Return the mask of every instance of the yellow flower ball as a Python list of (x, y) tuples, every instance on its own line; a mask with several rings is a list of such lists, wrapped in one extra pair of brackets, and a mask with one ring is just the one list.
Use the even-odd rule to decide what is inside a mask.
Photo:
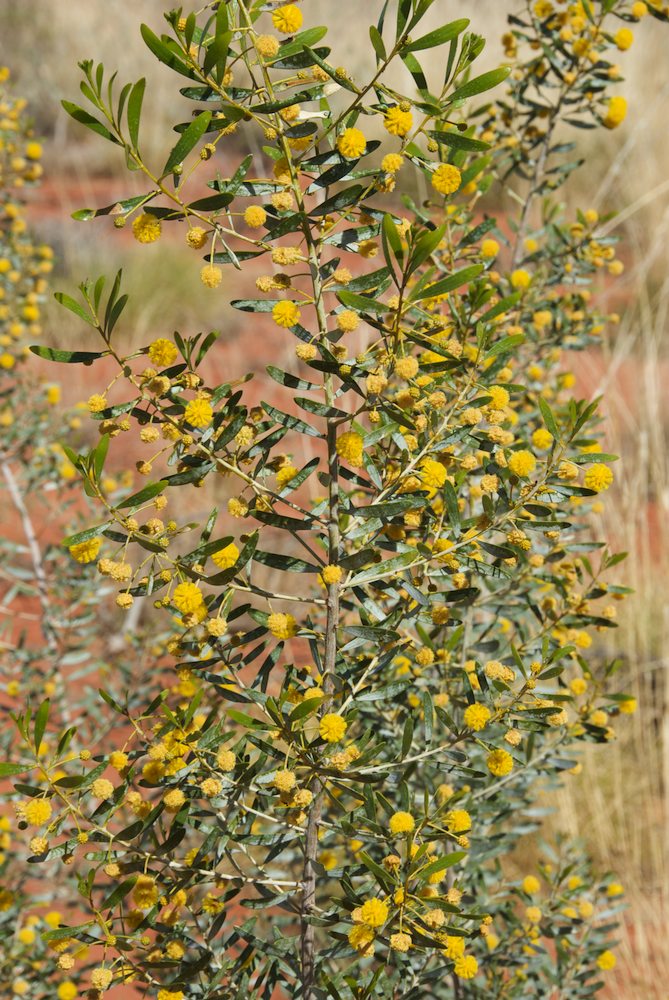
[(221, 284), (223, 276), (222, 271), (220, 268), (211, 264), (207, 264), (201, 269), (200, 274), (201, 280), (204, 285), (209, 288), (216, 288)]
[(295, 619), (291, 614), (277, 613), (268, 615), (267, 626), (272, 635), (281, 640), (286, 640), (296, 635), (298, 627)]
[(509, 753), (502, 749), (495, 749), (488, 755), (486, 763), (489, 770), (495, 777), (502, 777), (508, 775), (513, 770), (513, 759)]
[(625, 98), (621, 96), (614, 96), (609, 99), (606, 112), (602, 120), (605, 127), (613, 129), (619, 126), (625, 120), (627, 113), (627, 102)]
[(221, 549), (213, 553), (211, 557), (213, 561), (219, 569), (224, 570), (228, 569), (235, 565), (240, 555), (240, 550), (234, 542)]
[(536, 458), (532, 453), (526, 450), (520, 450), (512, 453), (508, 460), (508, 469), (515, 475), (522, 478), (528, 477), (534, 470), (536, 466)]
[(531, 276), (525, 269), (515, 269), (511, 275), (511, 284), (514, 289), (519, 290), (524, 290), (528, 288), (531, 282)]
[(184, 412), (184, 418), (185, 422), (196, 428), (203, 428), (211, 424), (213, 417), (213, 410), (211, 405), (206, 399), (200, 398), (196, 398), (188, 403)]
[(532, 875), (524, 876), (522, 883), (522, 890), (529, 895), (532, 895), (536, 893), (540, 890), (540, 883), (538, 878)]
[(607, 466), (600, 463), (595, 463), (585, 472), (584, 483), (585, 487), (599, 493), (608, 489), (612, 484), (614, 477), (612, 472)]
[(172, 595), (172, 602), (177, 609), (183, 614), (189, 614), (197, 611), (202, 607), (204, 600), (202, 592), (196, 584), (189, 581), (178, 584)]
[(288, 300), (284, 300), (276, 303), (272, 310), (272, 318), (277, 325), (284, 328), (291, 328), (299, 322), (302, 313), (296, 303)]
[(148, 356), (153, 363), (162, 367), (166, 367), (174, 363), (178, 355), (178, 351), (173, 342), (165, 338), (159, 338), (151, 343), (148, 350)]
[(490, 238), (482, 241), (481, 248), (481, 254), (484, 258), (491, 259), (497, 256), (501, 247), (495, 239)]
[(491, 713), (487, 706), (479, 704), (472, 704), (464, 711), (464, 722), (467, 727), (475, 731), (479, 731), (485, 728), (491, 717)]
[(153, 215), (144, 212), (143, 214), (135, 218), (132, 224), (133, 233), (137, 241), (143, 244), (149, 244), (158, 240), (161, 235), (161, 222)]
[(297, 5), (293, 4), (287, 4), (275, 9), (272, 14), (272, 21), (275, 29), (283, 34), (290, 35), (298, 31), (302, 25), (303, 21), (303, 16), (301, 11)]
[(347, 729), (347, 723), (343, 717), (335, 713), (327, 713), (321, 719), (319, 725), (319, 733), (321, 738), (327, 742), (333, 743), (341, 740), (345, 734)]
[(450, 164), (442, 164), (432, 173), (431, 180), (432, 185), (437, 192), (445, 196), (447, 196), (455, 192), (459, 189), (461, 182), (461, 174), (458, 168)]
[(402, 137), (406, 135), (411, 129), (413, 124), (413, 117), (410, 111), (403, 111), (399, 105), (395, 105), (386, 110), (384, 118), (384, 128), (392, 135)]
[(403, 164), (403, 158), (401, 155), (394, 153), (389, 153), (384, 156), (381, 163), (382, 170), (388, 173), (395, 174), (400, 170)]
[(634, 39), (633, 33), (629, 28), (623, 27), (616, 32), (613, 40), (619, 50), (624, 51), (628, 50), (632, 46)]
[(362, 132), (356, 128), (352, 127), (347, 129), (337, 138), (337, 147), (342, 156), (348, 159), (358, 158), (363, 155), (366, 149), (367, 140)]
[(371, 928), (375, 928), (383, 926), (388, 919), (389, 911), (388, 904), (384, 901), (374, 898), (365, 902), (360, 909), (360, 919), (362, 923)]
[(363, 439), (360, 434), (354, 431), (349, 431), (340, 436), (337, 440), (336, 449), (338, 455), (354, 468), (363, 466)]
[(389, 823), (390, 832), (394, 835), (402, 835), (412, 833), (415, 828), (415, 821), (411, 814), (405, 811), (398, 811), (391, 816)]
[(260, 206), (254, 205), (247, 207), (244, 213), (244, 222), (251, 228), (260, 228), (265, 224), (267, 217), (266, 211)]
[(616, 956), (609, 950), (602, 952), (597, 959), (597, 965), (600, 970), (605, 971), (612, 970), (617, 964)]

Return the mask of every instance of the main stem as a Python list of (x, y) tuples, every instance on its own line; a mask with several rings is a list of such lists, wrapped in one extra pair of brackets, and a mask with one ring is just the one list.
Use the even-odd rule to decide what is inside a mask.
[[(317, 775), (310, 784), (314, 797), (309, 814), (305, 836), (301, 913), (301, 969), (302, 997), (306, 1000), (314, 1000), (315, 972), (315, 932), (311, 919), (316, 899), (316, 873), (315, 866), (318, 850), (318, 835), (325, 792), (325, 783)], [(337, 426), (334, 420), (328, 418), (326, 435), (328, 474), (328, 563), (338, 565), (340, 552), (338, 461), (336, 446)], [(324, 694), (320, 714), (327, 712), (334, 689), (337, 652), (337, 630), (340, 606), (339, 583), (327, 586), (325, 635), (322, 685)], [(319, 333), (324, 334), (327, 329), (327, 317), (324, 305), (318, 252), (307, 224), (305, 228)], [(334, 397), (333, 377), (327, 374), (324, 381), (324, 394), (327, 406), (333, 405)]]

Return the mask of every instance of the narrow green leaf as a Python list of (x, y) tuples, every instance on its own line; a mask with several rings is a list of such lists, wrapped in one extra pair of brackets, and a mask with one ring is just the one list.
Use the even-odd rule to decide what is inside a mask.
[(470, 23), (469, 19), (464, 18), (449, 23), (424, 35), (404, 46), (402, 52), (411, 52), (425, 49), (434, 48), (454, 39), (466, 29)]
[(163, 175), (167, 174), (176, 166), (182, 162), (195, 146), (207, 129), (212, 116), (211, 112), (205, 111), (200, 114), (194, 120), (182, 134), (170, 154), (163, 169)]
[(474, 78), (455, 90), (449, 97), (447, 103), (451, 104), (489, 90), (503, 82), (510, 75), (510, 67), (501, 67), (497, 69), (489, 71), (479, 76)]

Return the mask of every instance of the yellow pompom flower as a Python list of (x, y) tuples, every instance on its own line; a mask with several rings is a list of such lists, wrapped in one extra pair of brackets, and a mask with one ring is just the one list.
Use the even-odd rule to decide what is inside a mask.
[(280, 792), (285, 793), (292, 791), (296, 784), (296, 775), (291, 771), (285, 769), (276, 771), (273, 782), (274, 787)]
[(346, 309), (336, 315), (336, 323), (339, 330), (345, 333), (352, 332), (356, 330), (360, 323), (360, 317), (355, 311)]
[(114, 785), (107, 779), (103, 778), (99, 778), (94, 780), (91, 786), (91, 792), (93, 796), (104, 801), (110, 799), (114, 792)]
[(634, 714), (637, 710), (638, 707), (637, 698), (631, 697), (626, 697), (622, 700), (618, 702), (619, 711), (624, 714)]
[(341, 566), (330, 564), (325, 566), (321, 572), (321, 579), (325, 585), (332, 585), (337, 583), (341, 580), (343, 573)]
[(495, 749), (488, 755), (486, 763), (489, 770), (495, 777), (502, 777), (508, 775), (513, 770), (513, 758), (506, 750), (500, 749)]
[(475, 731), (479, 731), (485, 728), (491, 717), (491, 713), (487, 706), (480, 704), (473, 704), (468, 706), (464, 713), (464, 722), (466, 726)]
[(217, 288), (221, 283), (223, 277), (222, 270), (218, 267), (211, 264), (207, 264), (201, 269), (200, 274), (201, 280), (204, 285), (209, 288)]
[(342, 156), (348, 159), (358, 158), (365, 152), (367, 141), (363, 133), (357, 128), (352, 127), (347, 129), (337, 138), (337, 147)]
[(374, 898), (365, 902), (360, 909), (360, 919), (362, 923), (371, 928), (381, 927), (387, 921), (389, 913), (388, 904), (384, 901)]
[(210, 403), (206, 399), (200, 398), (196, 398), (188, 403), (184, 412), (184, 420), (193, 427), (198, 428), (202, 428), (207, 426), (212, 422), (213, 416), (213, 410)]
[(113, 977), (112, 971), (104, 967), (100, 967), (93, 970), (90, 978), (91, 986), (98, 990), (103, 991), (109, 987), (112, 981)]
[(153, 877), (145, 874), (140, 874), (137, 879), (136, 883), (132, 892), (132, 897), (135, 904), (139, 909), (147, 909), (155, 905), (158, 900), (159, 893)]
[(510, 398), (508, 391), (502, 386), (494, 385), (487, 388), (487, 393), (491, 398), (490, 406), (494, 409), (502, 409), (508, 405)]
[(632, 4), (631, 13), (636, 18), (640, 18), (646, 16), (648, 12), (648, 7), (646, 3), (642, 0), (638, 0)]
[(616, 956), (609, 950), (602, 952), (597, 959), (597, 964), (598, 968), (603, 971), (608, 971), (613, 969), (617, 963)]
[(44, 798), (34, 798), (25, 805), (22, 811), (24, 819), (29, 825), (37, 827), (46, 824), (51, 817), (52, 813), (52, 809), (50, 801)]
[(627, 113), (627, 102), (625, 98), (621, 96), (614, 96), (609, 99), (606, 113), (602, 120), (605, 127), (613, 129), (619, 126), (625, 120)]
[(512, 272), (510, 280), (512, 287), (517, 290), (524, 290), (528, 288), (531, 282), (531, 276), (525, 269), (517, 269)]
[(417, 359), (411, 356), (405, 356), (397, 359), (395, 363), (395, 372), (397, 376), (403, 379), (411, 379), (415, 377), (419, 369), (419, 365)]
[(412, 945), (412, 939), (409, 934), (402, 932), (396, 932), (390, 936), (389, 942), (392, 950), (400, 952), (408, 952)]
[(229, 545), (213, 553), (211, 557), (213, 562), (222, 570), (228, 569), (235, 565), (239, 557), (240, 551), (235, 543), (230, 543)]
[(266, 34), (264, 35), (260, 35), (256, 40), (256, 46), (257, 50), (262, 57), (266, 59), (271, 59), (276, 56), (279, 50), (279, 40), (274, 36), (270, 34)]
[(549, 448), (552, 444), (554, 439), (552, 434), (546, 428), (538, 428), (533, 433), (531, 439), (533, 444), (537, 449), (542, 450)]
[(251, 228), (259, 228), (265, 224), (267, 217), (266, 211), (260, 206), (254, 205), (247, 207), (244, 213), (244, 222)]
[(77, 562), (84, 564), (92, 562), (97, 558), (102, 542), (101, 538), (95, 537), (76, 544), (69, 547), (69, 552)]
[(532, 875), (524, 876), (522, 883), (522, 888), (525, 893), (532, 895), (539, 891), (540, 885), (539, 879)]
[(384, 156), (381, 163), (382, 170), (388, 173), (395, 174), (400, 170), (403, 164), (403, 158), (401, 155), (394, 153), (389, 153)]
[(132, 224), (132, 229), (136, 240), (143, 244), (153, 243), (159, 239), (161, 235), (161, 221), (152, 215), (144, 212), (143, 214), (135, 218)]
[(166, 367), (174, 363), (178, 355), (178, 351), (175, 345), (169, 340), (165, 338), (159, 338), (151, 343), (148, 350), (148, 356), (153, 363), (162, 367)]
[(534, 470), (536, 466), (536, 459), (534, 455), (527, 450), (520, 450), (512, 453), (508, 460), (508, 469), (515, 475), (522, 478), (529, 476)]
[(58, 1000), (75, 1000), (78, 994), (77, 986), (70, 980), (66, 980), (59, 984), (57, 991), (57, 996)]
[(623, 27), (615, 33), (613, 40), (619, 50), (624, 51), (628, 50), (632, 46), (634, 39), (633, 33), (629, 28)]
[(403, 137), (410, 131), (413, 125), (413, 117), (410, 111), (403, 111), (399, 105), (395, 105), (386, 110), (384, 118), (384, 126), (388, 133), (395, 136)]
[(612, 471), (605, 465), (599, 463), (595, 463), (585, 472), (584, 483), (585, 487), (599, 493), (608, 489), (611, 485), (614, 479)]
[(433, 459), (427, 458), (421, 464), (418, 471), (421, 484), (432, 495), (445, 484), (448, 475), (446, 467), (441, 463)]
[(456, 976), (462, 979), (471, 979), (476, 976), (478, 969), (478, 963), (475, 957), (471, 955), (463, 955), (455, 960), (454, 968), (453, 970)]
[(236, 756), (234, 752), (224, 748), (220, 748), (217, 752), (216, 758), (218, 769), (223, 772), (226, 773), (233, 771), (236, 764)]
[(178, 812), (185, 802), (185, 794), (179, 789), (172, 789), (167, 791), (163, 797), (163, 803), (166, 810), (171, 813), (175, 813)]
[(290, 328), (299, 322), (301, 315), (300, 310), (296, 303), (289, 300), (284, 300), (276, 303), (272, 310), (272, 318), (277, 325), (284, 328)]
[(283, 613), (273, 613), (268, 616), (267, 622), (267, 626), (272, 635), (281, 640), (286, 640), (296, 635), (297, 631), (297, 623), (295, 619), (292, 615)]
[(495, 239), (490, 238), (483, 240), (481, 247), (481, 255), (485, 258), (490, 259), (496, 257), (500, 249), (500, 245)]
[(340, 436), (337, 440), (336, 449), (338, 456), (344, 460), (353, 467), (362, 467), (363, 463), (363, 439), (360, 434), (354, 431), (349, 431)]
[(405, 811), (398, 811), (391, 816), (389, 823), (390, 832), (394, 835), (400, 835), (412, 833), (415, 828), (415, 821), (411, 814)]
[(293, 34), (299, 30), (303, 22), (303, 16), (301, 11), (297, 5), (293, 4), (286, 4), (274, 10), (272, 14), (272, 21), (276, 30), (287, 35)]
[(172, 596), (172, 602), (177, 609), (183, 614), (189, 614), (197, 611), (202, 607), (204, 600), (202, 592), (196, 584), (189, 581), (185, 581), (176, 587)]
[(201, 249), (207, 241), (207, 232), (201, 227), (191, 227), (186, 234), (186, 241), (189, 246), (194, 249)]
[(445, 824), (449, 832), (456, 834), (465, 833), (471, 829), (472, 824), (471, 817), (468, 811), (460, 808), (456, 808), (448, 811), (445, 818)]
[(335, 713), (327, 713), (321, 719), (319, 725), (319, 733), (321, 738), (327, 742), (333, 743), (341, 740), (345, 734), (347, 729), (347, 723), (343, 717)]
[(28, 159), (35, 161), (41, 158), (43, 150), (41, 144), (35, 141), (31, 141), (26, 144), (25, 150), (25, 154)]
[(455, 192), (459, 189), (461, 182), (461, 174), (458, 168), (451, 164), (442, 164), (432, 173), (431, 180), (432, 185), (437, 192), (445, 196), (449, 195)]

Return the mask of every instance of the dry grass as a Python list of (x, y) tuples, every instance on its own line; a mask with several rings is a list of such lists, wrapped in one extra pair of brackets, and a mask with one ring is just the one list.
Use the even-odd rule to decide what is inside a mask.
[[(586, 753), (583, 779), (574, 779), (560, 792), (556, 822), (573, 837), (584, 838), (601, 866), (616, 869), (629, 891), (630, 907), (622, 949), (622, 970), (615, 995), (632, 1000), (666, 999), (669, 963), (664, 944), (664, 926), (669, 915), (665, 784), (669, 779), (669, 717), (667, 713), (669, 614), (663, 584), (669, 573), (667, 514), (669, 505), (669, 414), (665, 389), (668, 374), (669, 284), (666, 247), (669, 243), (669, 185), (665, 169), (669, 153), (663, 116), (669, 87), (668, 32), (649, 23), (638, 28), (636, 45), (620, 59), (628, 79), (620, 89), (630, 102), (630, 122), (615, 134), (577, 133), (588, 164), (570, 184), (568, 202), (621, 213), (610, 225), (623, 238), (628, 269), (611, 304), (623, 312), (622, 322), (598, 352), (572, 359), (585, 395), (604, 394), (608, 418), (607, 449), (622, 455), (617, 485), (608, 502), (603, 525), (613, 548), (631, 552), (623, 575), (636, 592), (621, 612), (621, 626), (606, 642), (605, 653), (620, 657), (626, 688), (640, 699), (640, 713), (621, 720), (616, 744)], [(57, 96), (76, 96), (78, 56), (101, 58), (125, 80), (146, 74), (151, 81), (144, 146), (160, 156), (171, 145), (168, 122), (174, 119), (174, 85), (169, 72), (156, 66), (139, 38), (138, 25), (144, 19), (159, 31), (164, 0), (138, 0), (111, 14), (107, 0), (40, 0), (39, 4), (10, 4), (5, 20), (13, 51), (25, 53), (13, 66), (19, 87), (35, 107), (39, 128), (51, 137), (49, 168), (57, 176), (68, 170), (84, 187), (95, 173), (115, 163), (114, 150), (94, 139), (90, 142), (58, 111)], [(134, 252), (123, 246), (121, 255), (137, 294), (131, 315), (133, 336), (181, 327), (190, 332), (227, 322), (192, 280), (193, 260), (185, 261), (181, 251), (166, 245), (141, 270), (134, 267)], [(82, 226), (63, 219), (74, 206), (64, 203), (56, 225), (52, 219), (44, 226), (46, 238), (57, 238), (66, 283), (100, 269), (110, 272), (115, 262), (97, 230), (82, 237)], [(482, 69), (500, 60), (498, 41), (506, 13), (516, 5), (508, 0), (438, 0), (431, 18), (441, 22), (466, 13), (489, 41)], [(368, 46), (365, 31), (358, 27), (360, 0), (336, 0), (336, 20), (347, 29), (335, 36), (333, 62), (346, 63), (355, 74), (364, 75)], [(334, 0), (306, 0), (310, 21), (330, 17)], [(34, 37), (47, 55), (34, 73)]]

